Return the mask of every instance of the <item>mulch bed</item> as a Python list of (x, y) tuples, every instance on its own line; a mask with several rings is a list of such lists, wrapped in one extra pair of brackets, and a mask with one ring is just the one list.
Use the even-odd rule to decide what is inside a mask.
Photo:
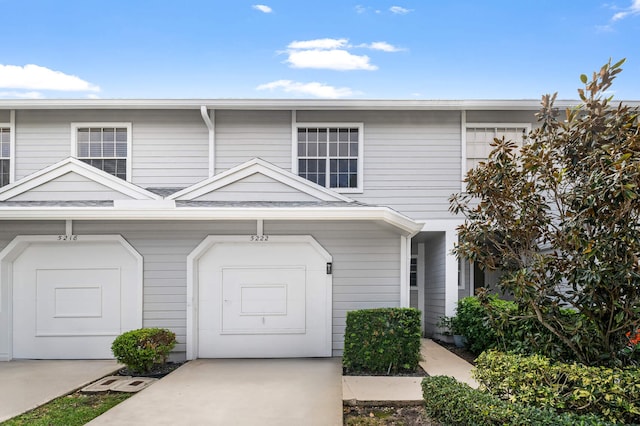
[(167, 375), (185, 363), (183, 362), (166, 362), (168, 363), (155, 365), (154, 368), (148, 372), (144, 373), (133, 372), (126, 367), (118, 370), (117, 374), (123, 376), (143, 377), (156, 378), (161, 378)]
[(396, 373), (384, 374), (379, 373), (375, 373), (364, 371), (359, 372), (349, 371), (343, 367), (343, 376), (377, 376), (400, 377), (424, 377), (429, 375), (419, 365), (415, 371), (406, 370), (402, 370)]
[(440, 424), (428, 418), (424, 406), (406, 406), (402, 407), (384, 406), (368, 406), (364, 407), (354, 406), (345, 406), (343, 410), (343, 421), (345, 425), (352, 426), (441, 426)]

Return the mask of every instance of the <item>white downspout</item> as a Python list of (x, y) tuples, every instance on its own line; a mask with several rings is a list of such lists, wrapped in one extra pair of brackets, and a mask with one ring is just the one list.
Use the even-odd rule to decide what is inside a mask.
[(203, 119), (208, 129), (209, 155), (209, 177), (213, 177), (215, 173), (215, 123), (215, 110), (212, 110), (213, 121), (209, 114), (207, 107), (203, 105), (200, 110)]

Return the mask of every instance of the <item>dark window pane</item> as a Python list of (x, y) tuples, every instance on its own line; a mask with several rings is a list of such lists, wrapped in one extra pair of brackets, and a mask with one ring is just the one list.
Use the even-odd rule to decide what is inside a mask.
[(327, 129), (318, 129), (318, 141), (321, 142), (327, 141)]
[(345, 143), (340, 143), (339, 146), (339, 151), (338, 155), (341, 156), (348, 156), (349, 152), (349, 144)]
[(308, 145), (308, 156), (311, 157), (316, 157), (318, 154), (318, 144), (314, 142), (310, 142)]
[(103, 141), (107, 142), (108, 141), (112, 142), (115, 140), (115, 136), (114, 129), (112, 128), (105, 128), (103, 131)]
[(318, 170), (317, 160), (308, 160), (307, 168), (308, 172), (316, 173)]
[(298, 143), (298, 156), (306, 156), (306, 144), (304, 143)]
[(349, 137), (348, 133), (348, 129), (341, 129), (343, 128), (339, 129), (339, 141), (343, 142), (347, 142), (349, 140), (348, 137)]
[(358, 155), (358, 144), (356, 143), (351, 143), (350, 146), (350, 151), (349, 155), (353, 157), (357, 157)]
[(337, 155), (337, 149), (338, 151), (337, 143), (330, 143), (329, 150), (329, 156), (332, 157), (336, 157)]
[(89, 156), (89, 144), (87, 143), (79, 143), (78, 146), (78, 156), (81, 157), (85, 157)]
[(318, 161), (318, 172), (323, 173), (323, 174), (326, 173), (326, 160), (322, 159), (316, 161)]
[(298, 129), (298, 142), (306, 142), (306, 129)]
[(354, 173), (352, 172), (357, 172), (357, 160), (349, 160), (349, 172)]
[(10, 146), (9, 142), (3, 142), (0, 146), (0, 156), (5, 157), (10, 157)]
[(127, 129), (125, 128), (117, 128), (116, 131), (116, 141), (119, 142), (127, 142)]
[(101, 142), (102, 138), (102, 130), (98, 128), (91, 128), (90, 131), (90, 141), (93, 142)]
[(310, 173), (309, 175), (308, 173), (307, 179), (312, 182), (317, 183), (317, 174), (315, 173)]
[(318, 145), (318, 156), (322, 157), (326, 157), (327, 153), (327, 142), (319, 142)]
[(329, 141), (334, 142), (338, 140), (338, 130), (334, 128), (330, 129), (329, 130)]
[(349, 139), (352, 142), (358, 142), (358, 137), (359, 129), (355, 128), (351, 128), (349, 134), (350, 134)]
[(115, 147), (114, 142), (105, 142), (103, 145), (103, 156), (106, 157), (111, 157), (115, 156)]
[(90, 156), (94, 157), (98, 157), (102, 156), (102, 152), (101, 145), (100, 143), (91, 143), (90, 146)]
[(307, 160), (298, 160), (298, 169), (299, 173), (306, 173), (307, 168), (306, 161)]
[(317, 135), (318, 129), (308, 129), (308, 141), (311, 141), (316, 142), (317, 140)]
[(339, 185), (337, 185), (341, 188), (348, 187), (348, 175), (346, 174), (340, 174), (339, 177)]
[(330, 161), (330, 171), (331, 173), (335, 173), (338, 172), (338, 160), (333, 159), (331, 160)]
[(330, 176), (330, 187), (333, 188), (337, 187), (337, 183), (338, 179), (337, 174), (332, 173)]
[(127, 155), (127, 144), (125, 143), (116, 143), (116, 157), (126, 157)]
[(104, 166), (103, 170), (108, 173), (114, 175), (116, 174), (116, 161), (118, 160), (104, 160)]
[(349, 175), (349, 187), (352, 188), (357, 188), (357, 174), (353, 174), (353, 173)]
[(82, 129), (78, 129), (77, 138), (78, 142), (88, 142), (89, 140), (89, 130), (88, 128), (84, 128)]
[(349, 160), (343, 159), (339, 159), (338, 162), (338, 166), (339, 172), (343, 173), (344, 172), (348, 172), (348, 170)]
[(325, 186), (326, 186), (326, 177), (324, 173), (320, 174), (319, 173), (317, 181), (318, 185)]
[(9, 178), (10, 160), (0, 160), (0, 187), (9, 184)]

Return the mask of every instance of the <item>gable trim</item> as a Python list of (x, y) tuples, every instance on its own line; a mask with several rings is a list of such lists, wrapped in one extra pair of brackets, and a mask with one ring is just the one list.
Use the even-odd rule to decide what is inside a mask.
[(131, 197), (137, 200), (157, 200), (162, 198), (162, 197), (135, 185), (118, 178), (74, 158), (70, 157), (30, 175), (12, 184), (6, 186), (0, 189), (0, 201), (6, 201), (12, 198), (53, 180), (70, 172), (76, 173), (90, 180), (103, 185), (115, 191)]
[(323, 201), (334, 201), (353, 202), (353, 200), (336, 192), (312, 183), (301, 177), (297, 176), (259, 158), (254, 159), (226, 171), (175, 193), (166, 198), (168, 199), (189, 201), (206, 194), (239, 181), (252, 175), (257, 173), (262, 174), (294, 189)]

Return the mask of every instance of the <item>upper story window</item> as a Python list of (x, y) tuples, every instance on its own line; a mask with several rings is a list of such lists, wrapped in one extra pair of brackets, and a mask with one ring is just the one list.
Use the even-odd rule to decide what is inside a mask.
[(131, 123), (72, 123), (72, 152), (75, 157), (84, 162), (122, 179), (129, 181), (130, 177)]
[(11, 165), (11, 127), (0, 127), (0, 187), (4, 186), (10, 183), (11, 179), (11, 171), (10, 173)]
[(523, 136), (529, 133), (531, 128), (529, 124), (511, 124), (505, 123), (497, 124), (467, 123), (466, 130), (466, 170), (469, 170), (488, 158), (489, 154), (492, 150), (491, 144), (495, 138), (501, 139), (503, 136), (507, 140), (511, 140), (521, 146), (523, 141)]
[(361, 123), (355, 124), (342, 123), (337, 125), (329, 124), (304, 124), (298, 123), (296, 143), (297, 151), (297, 174), (302, 177), (322, 186), (333, 189), (339, 192), (362, 192), (362, 179), (363, 175), (362, 154), (363, 127)]

